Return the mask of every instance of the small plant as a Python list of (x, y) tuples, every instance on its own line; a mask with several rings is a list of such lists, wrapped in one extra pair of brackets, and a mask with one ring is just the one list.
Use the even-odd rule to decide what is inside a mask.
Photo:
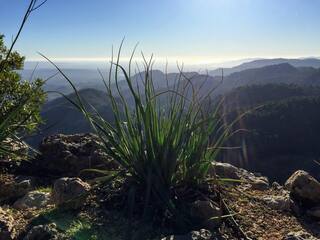
[[(111, 62), (108, 81), (101, 75), (105, 84), (107, 98), (111, 103), (114, 114), (114, 124), (109, 123), (94, 110), (94, 106), (89, 107), (81, 98), (72, 82), (54, 63), (44, 56), (49, 61), (54, 65), (72, 86), (77, 96), (77, 102), (64, 96), (84, 114), (103, 144), (102, 148), (109, 156), (121, 166), (118, 171), (110, 171), (101, 169), (95, 170), (107, 174), (110, 179), (120, 177), (124, 178), (127, 185), (126, 191), (128, 204), (128, 208), (132, 210), (136, 204), (142, 203), (143, 216), (151, 212), (151, 216), (165, 217), (185, 225), (187, 220), (181, 206), (189, 190), (200, 190), (202, 185), (208, 185), (207, 172), (219, 152), (221, 146), (229, 134), (229, 130), (224, 126), (218, 113), (219, 105), (217, 104), (212, 112), (206, 113), (203, 109), (202, 103), (207, 101), (211, 93), (203, 97), (197, 96), (197, 92), (190, 78), (186, 77), (182, 70), (174, 82), (167, 82), (168, 88), (162, 92), (156, 91), (153, 80), (152, 57), (148, 62), (144, 57), (144, 72), (140, 72), (141, 80), (134, 79), (131, 75), (131, 62), (133, 58), (133, 53), (127, 70), (119, 63), (121, 46), (116, 61)], [(133, 101), (133, 105), (128, 104), (128, 98), (123, 95), (119, 86), (119, 73), (124, 74), (124, 79), (129, 89)]]

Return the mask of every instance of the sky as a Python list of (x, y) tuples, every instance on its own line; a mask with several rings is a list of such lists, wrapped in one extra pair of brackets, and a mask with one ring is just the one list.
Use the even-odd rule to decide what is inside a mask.
[[(258, 58), (287, 57), (291, 58), (300, 57), (320, 56), (320, 0), (89, 0), (49, 0), (46, 4), (32, 14), (21, 35), (15, 48), (29, 60), (38, 60), (42, 59), (37, 52), (41, 52), (52, 59), (63, 61), (94, 61), (109, 58), (112, 46), (117, 49), (123, 37), (125, 37), (124, 47), (122, 52), (123, 58), (127, 58), (137, 42), (139, 57), (142, 50), (147, 57), (153, 53), (158, 61), (173, 60), (183, 61), (187, 63), (210, 63), (251, 58)], [(29, 0), (0, 0), (0, 33), (5, 34), (7, 45), (17, 31), (23, 15), (28, 5)]]

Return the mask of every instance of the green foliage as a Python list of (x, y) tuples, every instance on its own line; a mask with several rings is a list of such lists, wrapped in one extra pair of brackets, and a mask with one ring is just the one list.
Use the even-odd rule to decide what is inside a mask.
[(281, 84), (270, 84), (266, 85), (256, 85), (239, 88), (226, 96), (226, 107), (230, 112), (229, 121), (235, 118), (235, 116), (251, 109), (251, 112), (245, 115), (241, 121), (234, 126), (236, 129), (243, 128), (248, 130), (242, 134), (238, 134), (229, 139), (226, 145), (231, 146), (242, 146), (242, 149), (236, 149), (225, 154), (224, 158), (227, 160), (240, 161), (234, 164), (244, 164), (244, 166), (252, 171), (259, 172), (273, 180), (280, 182), (284, 182), (296, 169), (304, 169), (314, 176), (318, 178), (320, 177), (319, 171), (316, 167), (314, 160), (320, 159), (320, 144), (319, 140), (320, 130), (320, 91), (319, 87), (304, 86), (306, 87)]
[[(31, 225), (36, 226), (42, 224), (47, 224), (54, 223), (59, 231), (63, 233), (68, 239), (77, 240), (113, 240), (126, 239), (125, 236), (126, 227), (128, 226), (129, 222), (123, 215), (118, 212), (108, 212), (107, 216), (105, 216), (105, 221), (103, 221), (99, 218), (95, 218), (88, 216), (85, 214), (79, 214), (73, 211), (68, 211), (60, 209), (52, 209), (43, 212), (36, 218), (32, 220)], [(138, 229), (143, 229), (150, 228), (150, 226), (137, 224), (138, 225), (134, 227)], [(152, 239), (146, 236), (145, 234), (144, 238), (139, 239)]]
[(59, 231), (63, 232), (68, 238), (76, 240), (83, 240), (88, 239), (93, 240), (98, 238), (94, 237), (99, 233), (100, 234), (99, 230), (95, 229), (91, 221), (85, 217), (80, 217), (74, 213), (66, 211), (62, 211), (58, 209), (54, 209), (41, 213), (38, 218), (34, 219), (32, 223), (34, 225), (54, 223)]
[[(145, 213), (151, 211), (158, 211), (159, 217), (165, 213), (181, 224), (185, 221), (180, 206), (183, 201), (178, 189), (196, 189), (207, 181), (207, 172), (211, 163), (216, 157), (225, 138), (229, 135), (229, 131), (223, 127), (222, 121), (216, 111), (209, 115), (203, 111), (202, 103), (208, 96), (199, 99), (191, 81), (181, 72), (172, 88), (163, 92), (156, 92), (153, 84), (152, 71), (152, 59), (148, 62), (144, 60), (144, 72), (140, 74), (144, 88), (135, 87), (136, 82), (132, 79), (130, 68), (127, 70), (119, 64), (119, 55), (115, 64), (113, 61), (110, 68), (108, 83), (104, 80), (107, 98), (111, 103), (114, 115), (114, 124), (112, 125), (101, 116), (98, 111), (94, 112), (88, 110), (70, 79), (55, 65), (60, 72), (71, 84), (77, 96), (77, 102), (65, 97), (84, 114), (103, 143), (103, 150), (121, 166), (121, 170), (112, 172), (100, 170), (96, 171), (107, 173), (110, 177), (124, 176), (130, 186), (127, 192), (128, 208), (133, 209), (139, 198), (143, 203)], [(134, 101), (134, 107), (130, 108), (118, 85), (118, 78), (120, 71), (124, 76)], [(114, 93), (111, 89), (111, 82), (115, 82), (118, 91)], [(214, 141), (210, 142), (208, 137), (214, 135)], [(191, 100), (186, 97), (191, 92)], [(165, 99), (167, 104), (162, 103)]]
[(45, 99), (45, 94), (42, 89), (43, 81), (38, 79), (33, 82), (22, 81), (17, 71), (18, 70), (22, 69), (24, 61), (24, 57), (20, 56), (17, 52), (11, 52), (8, 59), (4, 62), (8, 52), (8, 50), (4, 44), (4, 36), (0, 34), (0, 61), (2, 68), (0, 75), (0, 144), (1, 142), (0, 149), (2, 149), (2, 155), (4, 152), (9, 153), (10, 151), (10, 146), (4, 142), (10, 137), (14, 142), (20, 137), (27, 133), (30, 133), (36, 129), (37, 125), (41, 122), (40, 113), (40, 108)]

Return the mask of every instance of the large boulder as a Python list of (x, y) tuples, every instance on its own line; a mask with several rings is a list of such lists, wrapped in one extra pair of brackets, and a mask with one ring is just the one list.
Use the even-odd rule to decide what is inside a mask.
[(213, 162), (211, 165), (211, 167), (209, 170), (209, 175), (212, 176), (216, 175), (222, 178), (236, 179), (240, 179), (239, 173), (239, 169), (236, 167), (228, 163), (217, 162)]
[(35, 208), (37, 209), (45, 207), (50, 203), (51, 196), (50, 192), (33, 191), (28, 193), (25, 196), (19, 199), (15, 202), (13, 206), (14, 208), (22, 210), (22, 209)]
[(241, 168), (239, 168), (228, 163), (214, 162), (213, 162), (210, 167), (208, 173), (210, 177), (214, 177), (216, 176), (220, 178), (225, 178), (230, 180), (231, 179), (232, 180), (227, 182), (232, 183), (242, 183), (240, 182), (247, 184), (251, 189), (256, 190), (264, 190), (269, 189), (269, 182), (267, 177), (264, 177), (259, 174), (255, 174)]
[(44, 138), (39, 147), (41, 154), (32, 164), (32, 168), (45, 173), (47, 175), (52, 175), (56, 177), (70, 177), (79, 176), (82, 170), (92, 168), (115, 168), (116, 164), (108, 159), (107, 155), (101, 150), (101, 144), (97, 136), (93, 134), (80, 134), (68, 135), (58, 134)]
[(56, 180), (54, 184), (52, 195), (53, 200), (56, 205), (59, 206), (63, 206), (69, 208), (74, 208), (74, 209), (78, 208), (82, 206), (90, 190), (90, 185), (79, 178), (61, 178), (57, 180)]
[(0, 240), (11, 240), (15, 239), (16, 235), (16, 232), (14, 227), (15, 223), (13, 217), (8, 213), (10, 212), (6, 211), (0, 207)]
[(21, 176), (17, 176), (5, 174), (1, 175), (0, 176), (0, 203), (2, 203), (12, 201), (12, 202), (23, 196), (28, 192), (34, 189), (34, 179), (30, 177)]
[(302, 206), (308, 207), (320, 204), (320, 183), (308, 173), (302, 170), (299, 170), (294, 173), (290, 177), (286, 182), (285, 184), (285, 188), (290, 191), (290, 194), (293, 199)]

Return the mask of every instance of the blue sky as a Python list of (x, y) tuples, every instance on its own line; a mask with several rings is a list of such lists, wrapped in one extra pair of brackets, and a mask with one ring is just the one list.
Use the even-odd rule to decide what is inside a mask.
[[(37, 50), (52, 58), (59, 59), (100, 59), (110, 55), (111, 45), (118, 46), (122, 38), (126, 37), (123, 55), (128, 56), (135, 43), (139, 42), (139, 51), (143, 50), (147, 55), (153, 53), (160, 59), (174, 59), (195, 62), (210, 62), (244, 58), (267, 57), (297, 57), (320, 56), (320, 32), (319, 28), (320, 18), (320, 0), (112, 0), (49, 0), (46, 4), (32, 15), (23, 32), (15, 48), (30, 59), (40, 59)], [(6, 35), (8, 43), (15, 33), (28, 4), (28, 0), (0, 0), (1, 5), (0, 24), (0, 32)]]

